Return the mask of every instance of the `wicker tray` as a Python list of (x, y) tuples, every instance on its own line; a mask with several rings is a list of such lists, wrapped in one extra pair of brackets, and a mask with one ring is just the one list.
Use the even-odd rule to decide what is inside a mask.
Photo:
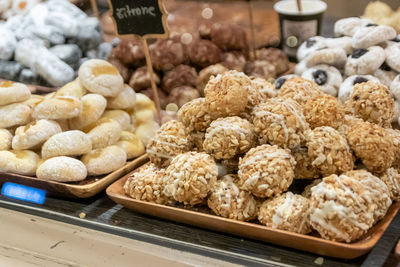
[(366, 233), (361, 239), (356, 242), (350, 244), (331, 241), (323, 239), (317, 236), (300, 234), (269, 228), (257, 223), (243, 222), (225, 218), (214, 215), (208, 208), (200, 207), (189, 208), (182, 205), (174, 206), (167, 206), (133, 199), (127, 196), (124, 191), (123, 185), (131, 173), (126, 175), (108, 187), (106, 191), (108, 196), (115, 202), (135, 211), (156, 217), (218, 231), (233, 234), (239, 236), (263, 241), (314, 253), (326, 256), (350, 259), (363, 255), (373, 248), (397, 213), (400, 208), (400, 202), (396, 202), (392, 205), (383, 219)]
[(73, 198), (89, 198), (103, 191), (106, 187), (119, 178), (145, 163), (147, 160), (147, 155), (143, 155), (126, 164), (121, 168), (105, 176), (89, 177), (80, 182), (72, 183), (62, 183), (54, 181), (45, 180), (34, 177), (8, 173), (0, 173), (0, 185), (6, 182), (12, 182), (45, 190), (48, 194), (58, 196)]

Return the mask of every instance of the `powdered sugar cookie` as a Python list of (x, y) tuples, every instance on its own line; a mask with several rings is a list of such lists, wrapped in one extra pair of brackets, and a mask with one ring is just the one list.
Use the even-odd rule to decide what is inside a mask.
[(335, 67), (326, 65), (317, 65), (302, 73), (302, 77), (307, 79), (313, 81), (319, 85), (320, 90), (327, 94), (334, 96), (337, 96), (339, 88), (343, 80), (343, 79), (339, 71)]
[(351, 17), (347, 18), (341, 19), (337, 21), (336, 22), (334, 26), (334, 32), (336, 36), (343, 36), (341, 35), (349, 36), (353, 36), (356, 30), (360, 27), (372, 23), (372, 21), (368, 19), (363, 19), (356, 17)]
[(87, 175), (87, 170), (84, 164), (80, 161), (76, 159), (70, 157), (60, 156), (61, 157), (56, 157), (48, 159), (41, 164), (38, 168), (36, 172), (36, 176), (41, 179), (58, 181), (61, 182), (75, 182), (80, 181), (85, 179)]
[(386, 58), (386, 62), (390, 67), (398, 72), (400, 72), (400, 43), (390, 43), (385, 49)]
[(297, 57), (298, 61), (301, 61), (307, 57), (307, 56), (316, 51), (327, 47), (326, 40), (324, 37), (319, 36), (315, 36), (310, 38), (306, 41), (301, 44), (297, 51)]
[(19, 102), (22, 102), (29, 99), (31, 95), (31, 93), (27, 86), (21, 83), (16, 83), (9, 81), (2, 81), (4, 82), (0, 82), (0, 106)]
[(118, 69), (106, 61), (97, 59), (93, 59), (87, 61), (81, 65), (78, 74), (79, 79), (83, 86), (89, 91), (93, 93), (97, 93), (109, 97), (115, 97), (123, 90), (124, 86), (124, 82), (122, 77), (119, 73)]
[(336, 67), (341, 68), (346, 64), (347, 56), (345, 50), (341, 48), (326, 48), (314, 52), (307, 57), (306, 64), (307, 67), (311, 67), (316, 65), (323, 64), (331, 65)]
[(352, 43), (352, 38), (348, 36), (342, 36), (344, 37), (331, 38), (327, 38), (326, 41), (326, 46), (329, 48), (341, 48), (345, 50), (346, 54), (350, 54), (353, 50)]
[(373, 47), (365, 48), (355, 49), (352, 53), (347, 60), (345, 67), (345, 74), (349, 76), (359, 74), (372, 74), (382, 65), (385, 60), (385, 51), (381, 47), (377, 46), (371, 46)]
[(358, 28), (354, 34), (353, 39), (352, 46), (355, 48), (367, 48), (371, 46), (377, 45), (381, 43), (392, 39), (396, 37), (396, 31), (392, 27), (383, 25), (378, 26), (378, 25), (374, 26), (374, 25), (370, 26), (369, 27), (367, 23), (366, 27), (362, 27)]

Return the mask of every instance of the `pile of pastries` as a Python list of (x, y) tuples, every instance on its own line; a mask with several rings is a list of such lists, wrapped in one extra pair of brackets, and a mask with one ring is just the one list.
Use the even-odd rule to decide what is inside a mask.
[[(186, 205), (206, 205), (217, 215), (236, 220), (249, 221), (257, 220), (268, 227), (304, 234), (316, 230), (322, 238), (344, 242), (352, 242), (358, 239), (386, 214), (393, 201), (400, 199), (400, 131), (392, 129), (390, 125), (393, 100), (385, 85), (371, 81), (355, 84), (350, 107), (346, 107), (334, 97), (325, 93), (316, 83), (301, 77), (288, 78), (277, 91), (273, 84), (261, 78), (251, 77), (234, 70), (211, 77), (204, 90), (205, 96), (186, 103), (178, 112), (178, 120), (169, 121), (160, 127), (146, 147), (150, 162), (131, 175), (123, 186), (126, 194), (134, 199), (168, 205), (180, 203)], [(291, 189), (294, 179), (305, 187), (300, 195)], [(379, 92), (371, 98), (371, 91)]]
[[(149, 46), (150, 54), (155, 72), (154, 79), (158, 87), (158, 93), (160, 100), (161, 108), (165, 108), (167, 104), (174, 103), (180, 107), (192, 100), (204, 95), (204, 88), (211, 75), (216, 75), (231, 70), (236, 70), (254, 76), (266, 79), (275, 78), (289, 70), (288, 58), (284, 52), (275, 48), (262, 48), (257, 51), (257, 60), (249, 61), (249, 49), (245, 30), (237, 25), (229, 25), (216, 23), (209, 27), (202, 25), (197, 36), (189, 33), (175, 34), (167, 39), (159, 39)], [(143, 93), (153, 98), (150, 81), (150, 76), (145, 65), (145, 58), (141, 39), (131, 39), (129, 40), (121, 40), (120, 44), (112, 51), (109, 61), (118, 67), (126, 82), (137, 92)]]
[(43, 2), (36, 0), (1, 0), (0, 5), (0, 14), (7, 19), (0, 27), (0, 33), (2, 37), (0, 41), (0, 78), (30, 84), (59, 87), (75, 79), (80, 65), (87, 60), (95, 58), (107, 59), (112, 49), (112, 44), (103, 42), (99, 20), (94, 17), (88, 17), (83, 11), (67, 0), (51, 0)]
[(153, 119), (154, 109), (154, 104), (149, 98), (142, 94), (136, 94), (132, 88), (123, 83), (123, 79), (116, 68), (106, 61), (94, 59), (85, 62), (80, 68), (78, 78), (62, 87), (57, 91), (44, 96), (31, 94), (27, 86), (21, 83), (6, 81), (0, 83), (0, 172), (7, 172), (36, 177), (42, 179), (63, 182), (76, 182), (84, 180), (88, 176), (97, 176), (107, 174), (124, 166), (126, 161), (144, 153), (146, 144), (159, 126)]
[[(351, 17), (338, 20), (334, 26), (334, 32), (337, 37), (333, 38), (326, 38), (319, 36), (311, 37), (299, 47), (297, 55), (299, 61), (294, 72), (298, 75), (315, 82), (319, 85), (322, 91), (338, 98), (341, 103), (349, 102), (355, 85), (363, 82), (372, 81), (382, 84), (389, 88), (394, 101), (392, 122), (398, 125), (398, 121), (400, 114), (400, 38), (395, 29), (389, 26), (374, 24), (372, 20), (364, 18)], [(292, 75), (279, 78), (276, 82), (278, 88), (285, 80)]]

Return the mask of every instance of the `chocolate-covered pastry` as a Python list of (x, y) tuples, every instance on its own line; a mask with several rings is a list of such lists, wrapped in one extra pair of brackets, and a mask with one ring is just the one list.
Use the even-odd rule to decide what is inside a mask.
[(123, 77), (124, 81), (124, 82), (128, 83), (130, 79), (132, 72), (129, 68), (122, 63), (119, 59), (114, 58), (110, 58), (108, 61), (117, 68), (122, 77)]
[(112, 55), (119, 59), (123, 63), (129, 66), (141, 66), (145, 64), (145, 55), (144, 53), (142, 40), (138, 38), (136, 38), (132, 40), (121, 40), (120, 44), (113, 50)]
[(173, 89), (180, 86), (187, 85), (189, 86), (196, 87), (197, 83), (197, 74), (196, 70), (192, 67), (187, 65), (180, 65), (165, 74), (162, 80), (162, 88), (165, 92), (169, 93)]
[(219, 48), (212, 42), (208, 40), (204, 40), (200, 39), (201, 40), (195, 40), (190, 43), (189, 50), (188, 49), (190, 61), (195, 65), (202, 68), (215, 64), (220, 61), (221, 57), (221, 52)]
[(212, 25), (211, 30), (211, 41), (215, 43), (218, 47), (225, 51), (232, 50), (241, 50), (247, 58), (249, 49), (245, 30), (239, 26), (235, 25), (229, 25), (216, 23)]
[(244, 69), (245, 73), (250, 76), (253, 76), (262, 78), (266, 80), (276, 77), (276, 71), (275, 67), (271, 62), (263, 60), (258, 60), (251, 62), (247, 62)]
[(154, 69), (166, 71), (173, 69), (175, 65), (176, 66), (183, 63), (187, 60), (187, 56), (185, 52), (185, 48), (184, 45), (176, 40), (177, 38), (173, 39), (159, 39), (154, 43), (149, 46), (150, 52), (150, 56), (152, 60), (153, 65)]
[(199, 91), (190, 86), (181, 86), (179, 87), (175, 87), (170, 93), (168, 99), (169, 103), (176, 103), (179, 108), (183, 106), (186, 103), (192, 100), (200, 97)]
[(231, 70), (236, 70), (242, 72), (246, 63), (246, 59), (243, 53), (239, 51), (232, 51), (230, 52), (226, 52), (222, 54), (221, 61), (222, 61), (221, 64), (227, 68)]
[[(132, 75), (129, 81), (129, 86), (130, 86), (137, 92), (143, 89), (151, 87), (150, 75), (149, 74), (147, 70), (147, 66), (143, 66), (143, 67), (138, 68)], [(154, 73), (154, 79), (156, 84), (160, 84), (160, 79), (156, 73)]]
[(287, 71), (289, 67), (289, 63), (287, 55), (281, 50), (276, 48), (263, 48), (256, 51), (257, 59), (259, 60), (263, 60), (271, 62), (275, 67), (277, 75), (278, 74), (279, 75)]
[[(160, 105), (161, 109), (165, 109), (166, 105), (169, 103), (168, 98), (168, 97), (161, 89), (157, 88), (159, 100), (160, 101)], [(147, 88), (139, 92), (142, 93), (148, 97), (152, 100), (154, 101), (154, 94), (152, 88)]]

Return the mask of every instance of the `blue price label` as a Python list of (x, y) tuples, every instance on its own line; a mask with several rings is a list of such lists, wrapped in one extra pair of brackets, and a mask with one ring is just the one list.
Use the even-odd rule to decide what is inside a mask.
[(35, 188), (17, 184), (8, 182), (3, 185), (2, 189), (1, 194), (7, 197), (34, 203), (39, 204), (43, 204), (45, 200), (45, 191), (40, 189)]

